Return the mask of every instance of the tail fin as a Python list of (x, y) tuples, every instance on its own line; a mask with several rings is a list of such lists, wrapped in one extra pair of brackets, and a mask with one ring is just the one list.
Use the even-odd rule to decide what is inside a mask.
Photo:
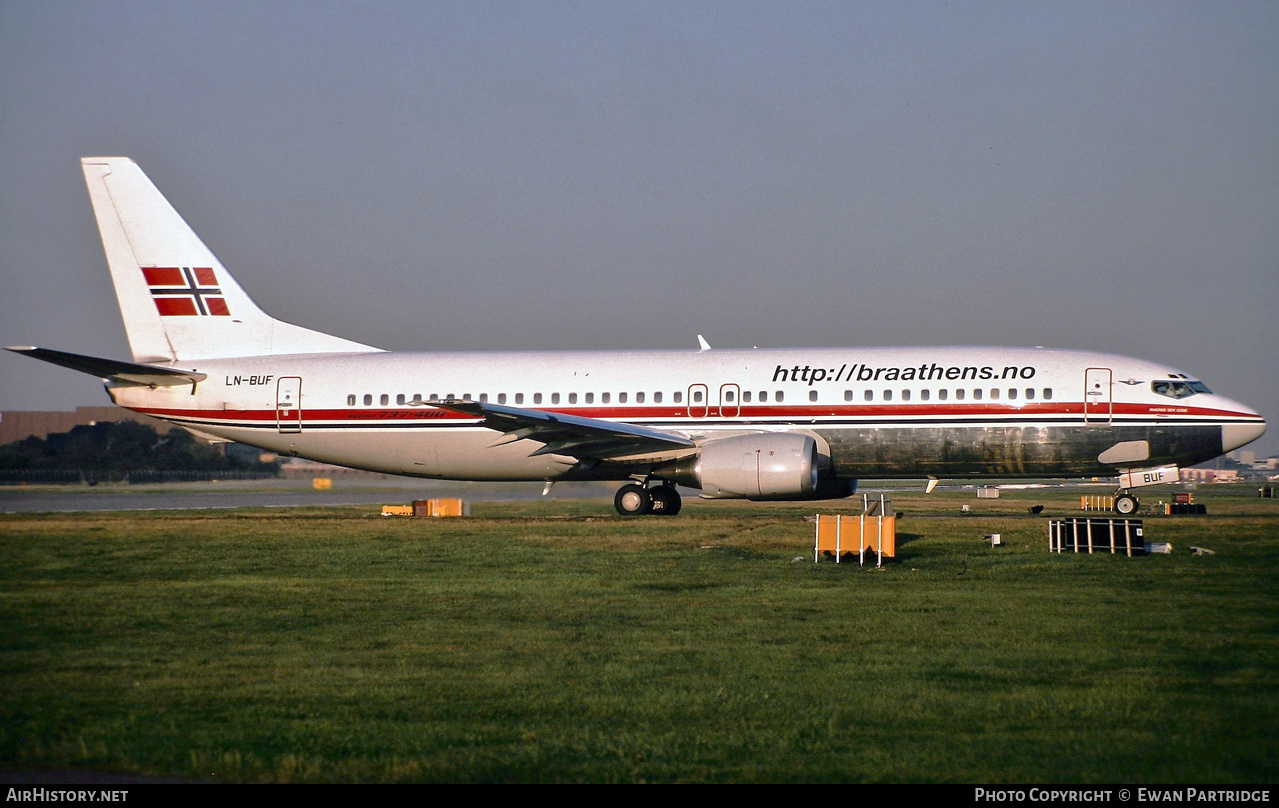
[(224, 267), (132, 160), (121, 157), (94, 157), (81, 160), (134, 360), (153, 363), (254, 355), (377, 351), (377, 349), (275, 320), (258, 308)]

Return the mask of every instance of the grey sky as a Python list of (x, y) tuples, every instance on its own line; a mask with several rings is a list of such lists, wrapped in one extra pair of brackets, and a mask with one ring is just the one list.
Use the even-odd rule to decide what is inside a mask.
[[(1044, 345), (1112, 351), (1171, 363), (1279, 421), (1275, 327), (1279, 301), (1279, 5), (1272, 2), (639, 2), (77, 2), (0, 0), (0, 341), (125, 358), (129, 355), (77, 160), (85, 154), (134, 157), (263, 308), (282, 319), (389, 349), (694, 348), (700, 331), (717, 347), (948, 344)], [(93, 379), (7, 353), (0, 357), (0, 409), (64, 409), (106, 401)], [(1279, 453), (1279, 425), (1252, 448)]]

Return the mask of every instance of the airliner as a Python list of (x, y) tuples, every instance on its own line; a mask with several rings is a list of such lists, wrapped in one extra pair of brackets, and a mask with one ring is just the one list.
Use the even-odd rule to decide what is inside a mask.
[(1212, 392), (1196, 377), (1157, 363), (1104, 353), (1036, 348), (957, 347), (713, 349), (703, 337), (689, 350), (454, 353), (391, 352), (275, 320), (259, 308), (131, 158), (93, 156), (82, 165), (132, 352), (132, 362), (31, 347), (8, 349), (99, 377), (116, 405), (177, 424), (205, 438), (243, 443), (277, 453), (371, 471), (422, 478), (484, 481), (621, 481), (614, 503), (620, 515), (675, 515), (682, 509), (678, 486), (699, 490), (702, 497), (759, 500), (833, 500), (851, 495), (859, 479), (941, 479), (1118, 477), (1114, 508), (1125, 515), (1139, 508), (1133, 488), (1179, 481), (1181, 469), (1240, 447), (1264, 434), (1266, 423), (1256, 411)]

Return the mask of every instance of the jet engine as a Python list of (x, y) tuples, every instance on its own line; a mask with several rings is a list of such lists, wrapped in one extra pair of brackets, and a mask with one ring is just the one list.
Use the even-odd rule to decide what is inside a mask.
[(711, 498), (780, 499), (808, 499), (819, 492), (819, 467), (817, 445), (811, 436), (789, 433), (761, 433), (710, 440), (700, 446), (698, 454), (675, 461), (669, 466), (659, 470), (659, 475), (676, 483), (701, 489), (703, 496)]

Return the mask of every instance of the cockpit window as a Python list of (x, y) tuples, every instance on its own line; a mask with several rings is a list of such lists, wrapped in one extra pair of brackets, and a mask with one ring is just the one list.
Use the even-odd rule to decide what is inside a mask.
[(1194, 381), (1154, 381), (1151, 388), (1155, 393), (1176, 399), (1184, 399), (1199, 393), (1212, 393), (1202, 382)]

